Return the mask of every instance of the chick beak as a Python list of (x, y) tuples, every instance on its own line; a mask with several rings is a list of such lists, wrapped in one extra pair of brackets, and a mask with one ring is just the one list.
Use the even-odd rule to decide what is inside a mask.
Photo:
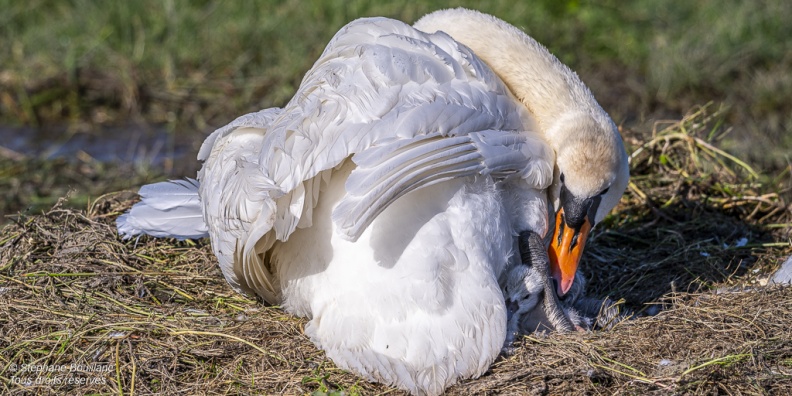
[(587, 215), (581, 227), (577, 229), (568, 226), (564, 221), (564, 208), (558, 210), (555, 224), (555, 228), (548, 252), (551, 266), (551, 273), (557, 284), (557, 292), (559, 296), (565, 295), (570, 289), (573, 283), (578, 265), (586, 240), (591, 229), (591, 224)]

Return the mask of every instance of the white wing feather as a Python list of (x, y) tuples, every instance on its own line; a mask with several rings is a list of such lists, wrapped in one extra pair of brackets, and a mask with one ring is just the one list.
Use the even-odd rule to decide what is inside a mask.
[(319, 198), (319, 190), (336, 169), (350, 156), (359, 167), (348, 180), (348, 195), (334, 213), (333, 220), (347, 237), (354, 240), (381, 211), (404, 193), (452, 178), (485, 173), (501, 179), (517, 173), (537, 188), (545, 188), (552, 176), (552, 153), (539, 139), (526, 137), (524, 131), (534, 129), (532, 118), (496, 76), (473, 52), (443, 33), (425, 34), (401, 22), (380, 18), (353, 21), (336, 34), (312, 69), (307, 73), (296, 95), (281, 111), (271, 109), (240, 118), (209, 136), (198, 157), (206, 161), (199, 175), (206, 218), (213, 236), (213, 244), (225, 276), (236, 289), (256, 293), (271, 303), (278, 303), (279, 289), (262, 255), (278, 240), (285, 241), (297, 228), (311, 226), (311, 213)]
[[(492, 176), (498, 179), (506, 179), (512, 176), (525, 176), (531, 178), (537, 175), (552, 176), (552, 168), (547, 160), (550, 150), (541, 141), (529, 140), (534, 151), (522, 150), (529, 138), (525, 135), (516, 134), (510, 131), (481, 131), (461, 136), (447, 137), (437, 133), (396, 141), (390, 144), (371, 148), (353, 156), (353, 160), (357, 166), (346, 182), (347, 195), (334, 210), (333, 219), (339, 226), (339, 231), (350, 240), (356, 240), (377, 215), (398, 198), (416, 189), (456, 178), (479, 174)], [(545, 189), (551, 180), (541, 177), (530, 186), (537, 189)]]
[(209, 236), (207, 227), (202, 214), (201, 205), (198, 193), (198, 182), (192, 178), (184, 180), (175, 180), (146, 185), (139, 190), (142, 200), (131, 208), (129, 212), (117, 217), (117, 227), (120, 235), (125, 239), (142, 234), (146, 234), (158, 237), (171, 237), (179, 239), (197, 239)]

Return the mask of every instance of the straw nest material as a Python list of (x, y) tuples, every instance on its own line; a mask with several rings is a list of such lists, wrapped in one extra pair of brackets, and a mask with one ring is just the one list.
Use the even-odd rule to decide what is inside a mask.
[[(775, 179), (760, 174), (716, 146), (722, 131), (714, 115), (701, 110), (647, 138), (625, 138), (631, 152), (632, 182), (616, 211), (594, 233), (582, 264), (592, 296), (621, 299), (624, 311), (634, 316), (608, 330), (568, 334), (535, 334), (519, 339), (515, 354), (499, 359), (485, 376), (450, 387), (448, 394), (792, 394), (792, 287), (764, 286), (767, 276), (790, 253), (789, 234), (790, 209), (784, 200), (783, 175)], [(235, 294), (224, 281), (207, 241), (185, 242), (147, 238), (125, 241), (118, 239), (113, 220), (137, 198), (133, 193), (116, 193), (99, 198), (84, 212), (56, 206), (42, 215), (21, 216), (0, 232), (0, 393), (203, 394), (402, 394), (339, 369), (302, 334), (303, 320)]]

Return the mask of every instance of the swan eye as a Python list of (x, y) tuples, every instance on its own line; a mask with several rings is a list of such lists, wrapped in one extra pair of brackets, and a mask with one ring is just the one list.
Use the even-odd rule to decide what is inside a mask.
[(565, 182), (565, 177), (563, 173), (561, 174), (560, 175), (560, 182), (563, 183)]

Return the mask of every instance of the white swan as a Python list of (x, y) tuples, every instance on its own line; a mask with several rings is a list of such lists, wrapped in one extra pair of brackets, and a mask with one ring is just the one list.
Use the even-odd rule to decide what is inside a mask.
[[(243, 116), (209, 136), (200, 150), (200, 187), (190, 184), (159, 184), (141, 189), (144, 200), (119, 220), (119, 233), (129, 236), (144, 232), (161, 236), (192, 237), (206, 226), (225, 278), (235, 290), (256, 295), (295, 314), (310, 318), (305, 333), (341, 367), (418, 394), (438, 394), (460, 379), (483, 375), (507, 339), (504, 291), (510, 273), (530, 283), (526, 271), (512, 271), (521, 265), (516, 236), (523, 231), (545, 236), (554, 222), (550, 255), (559, 295), (569, 292), (588, 230), (616, 205), (628, 182), (627, 157), (615, 126), (577, 76), (525, 33), (494, 17), (459, 8), (428, 14), (412, 26), (382, 17), (357, 20), (340, 29), (303, 81), (293, 99), (282, 109), (269, 109)], [(526, 293), (506, 294), (506, 298), (527, 298)]]

